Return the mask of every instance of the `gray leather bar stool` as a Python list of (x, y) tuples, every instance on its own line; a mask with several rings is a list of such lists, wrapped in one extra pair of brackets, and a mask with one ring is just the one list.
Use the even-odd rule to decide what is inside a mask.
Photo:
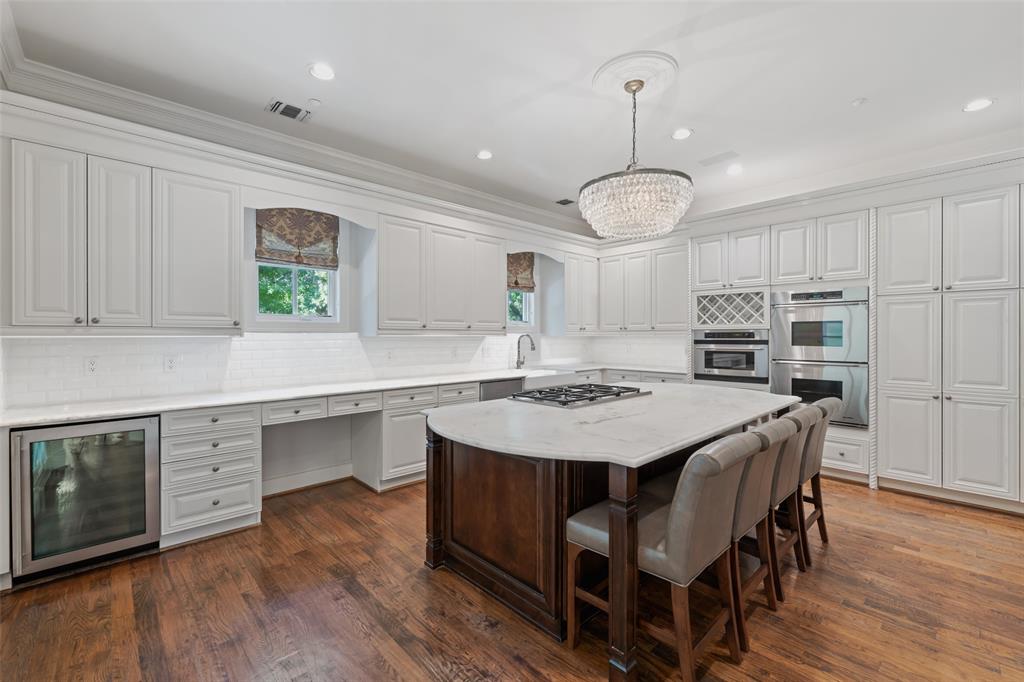
[[(640, 570), (669, 582), (671, 586), (674, 633), (644, 620), (639, 621), (641, 630), (678, 651), (682, 679), (695, 680), (695, 661), (723, 625), (732, 661), (741, 662), (729, 563), (733, 522), (740, 482), (751, 457), (761, 450), (760, 440), (752, 434), (728, 435), (703, 448), (690, 457), (679, 476), (672, 499), (668, 502), (642, 485), (638, 492), (638, 562)], [(608, 531), (609, 505), (607, 501), (587, 508), (569, 518), (566, 525), (567, 561), (568, 644), (573, 648), (578, 644), (580, 623), (579, 601), (583, 601), (607, 612), (607, 600), (577, 585), (578, 558), (586, 550), (608, 557), (609, 536)], [(720, 607), (707, 631), (694, 643), (689, 610), (690, 587), (703, 571), (714, 565)]]
[[(823, 544), (829, 543), (824, 511), (820, 477), (825, 439), (828, 426), (832, 418), (842, 408), (842, 402), (838, 398), (828, 397), (817, 401), (809, 407), (820, 410), (823, 418), (815, 427), (805, 446), (801, 470), (801, 489), (797, 498), (799, 523), (806, 565), (812, 564), (809, 548), (807, 528), (816, 523)], [(803, 495), (803, 485), (810, 482), (811, 496)], [(808, 515), (804, 507), (805, 502), (810, 502), (813, 508)]]
[[(737, 498), (732, 534), (731, 565), (738, 634), (742, 651), (750, 651), (744, 610), (747, 598), (754, 592), (759, 583), (763, 583), (767, 603), (771, 610), (777, 610), (777, 603), (770, 546), (774, 539), (769, 517), (772, 509), (773, 486), (778, 460), (786, 443), (799, 432), (797, 426), (792, 420), (777, 420), (758, 427), (752, 433), (760, 440), (760, 452), (754, 455), (743, 473)], [(740, 552), (740, 543), (752, 530), (755, 534), (757, 563), (745, 561)]]

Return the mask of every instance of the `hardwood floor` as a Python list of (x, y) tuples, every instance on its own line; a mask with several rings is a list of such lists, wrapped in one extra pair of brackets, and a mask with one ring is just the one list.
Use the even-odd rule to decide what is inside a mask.
[[(526, 624), (518, 616), (446, 570), (431, 571), (424, 567), (424, 486), (416, 485), (379, 496), (350, 481), (265, 500), (263, 526), (0, 596), (0, 669), (3, 680), (136, 680), (605, 679), (605, 625), (598, 618), (584, 625), (581, 646), (572, 652)], [(748, 610), (751, 651), (738, 667), (727, 661), (727, 649), (719, 642), (703, 659), (697, 673), (711, 680), (1024, 680), (1024, 519), (826, 480), (824, 487), (831, 543), (823, 549), (815, 529), (811, 531), (812, 569), (799, 576), (790, 554), (781, 574), (787, 599), (775, 614), (757, 605)], [(677, 677), (674, 652), (642, 637), (641, 679)]]

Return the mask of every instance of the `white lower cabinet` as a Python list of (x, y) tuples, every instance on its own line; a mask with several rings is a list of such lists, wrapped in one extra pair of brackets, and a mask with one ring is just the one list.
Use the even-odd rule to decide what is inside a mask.
[(641, 382), (643, 376), (641, 372), (624, 370), (610, 369), (604, 369), (604, 383), (627, 382)]
[(868, 453), (869, 445), (867, 432), (861, 429), (850, 428), (837, 425), (830, 425), (827, 431), (823, 451), (822, 465), (825, 467), (861, 474), (868, 474)]
[(946, 395), (943, 408), (943, 486), (950, 489), (1001, 498), (1016, 500), (1020, 499), (1019, 482), (1019, 412), (1017, 400), (984, 396)]
[(426, 463), (425, 448), (425, 436), (426, 420), (419, 407), (406, 410), (390, 410), (384, 413), (383, 422), (382, 479), (389, 479), (414, 473), (425, 470)]
[(942, 405), (941, 396), (936, 394), (907, 395), (878, 392), (878, 444), (879, 476), (939, 487), (942, 485)]
[(261, 475), (259, 471), (235, 478), (213, 481), (202, 484), (162, 491), (162, 532), (166, 534), (188, 529), (259, 511), (261, 507)]

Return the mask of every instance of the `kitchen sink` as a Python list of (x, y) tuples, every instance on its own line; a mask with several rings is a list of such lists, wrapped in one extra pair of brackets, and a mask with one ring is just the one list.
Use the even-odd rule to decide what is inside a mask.
[(569, 384), (578, 383), (578, 379), (574, 370), (566, 369), (537, 369), (533, 370), (529, 370), (523, 381), (523, 390), (529, 390)]

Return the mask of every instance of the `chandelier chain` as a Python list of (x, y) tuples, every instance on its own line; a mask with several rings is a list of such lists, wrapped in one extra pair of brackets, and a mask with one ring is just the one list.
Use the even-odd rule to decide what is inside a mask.
[(637, 167), (638, 163), (636, 150), (637, 142), (637, 127), (636, 123), (637, 115), (637, 94), (635, 89), (632, 93), (632, 151), (631, 160), (628, 169), (633, 169)]

